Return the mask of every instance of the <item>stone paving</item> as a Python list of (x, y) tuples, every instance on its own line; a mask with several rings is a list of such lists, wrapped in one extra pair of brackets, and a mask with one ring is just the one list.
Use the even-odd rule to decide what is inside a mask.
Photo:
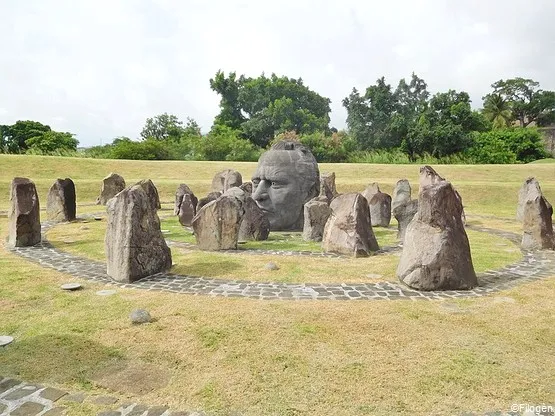
[[(471, 290), (459, 291), (416, 291), (401, 284), (392, 282), (347, 283), (304, 283), (294, 284), (271, 282), (267, 283), (243, 280), (232, 280), (166, 273), (159, 273), (132, 283), (121, 283), (113, 281), (106, 273), (106, 263), (86, 259), (54, 248), (43, 235), (43, 241), (35, 246), (13, 248), (11, 251), (33, 262), (79, 278), (126, 288), (210, 296), (239, 297), (266, 300), (425, 300), (478, 297), (505, 290), (520, 284), (546, 278), (555, 275), (555, 251), (543, 251), (523, 252), (523, 260), (500, 269), (488, 271), (478, 274), (479, 286)], [(520, 236), (514, 233), (482, 227), (467, 226), (469, 229), (494, 234), (508, 239), (516, 244), (520, 242)], [(321, 255), (313, 252), (281, 252), (272, 250), (267, 252), (276, 255)], [(43, 234), (55, 224), (43, 221)], [(251, 250), (233, 250), (235, 254), (245, 254)], [(394, 247), (383, 252), (393, 252), (399, 249)], [(260, 254), (260, 250), (253, 250), (256, 254)], [(169, 243), (178, 246), (183, 243)], [(343, 261), (339, 255), (337, 261)]]
[(0, 377), (0, 416), (59, 416), (66, 415), (71, 416), (68, 409), (68, 403), (90, 403), (104, 410), (96, 411), (97, 416), (206, 416), (203, 412), (195, 412), (171, 411), (167, 406), (147, 406), (137, 403), (121, 403), (119, 398), (111, 396), (99, 396), (87, 395), (81, 392), (73, 393), (50, 387), (45, 387), (41, 385), (28, 383), (16, 379)]

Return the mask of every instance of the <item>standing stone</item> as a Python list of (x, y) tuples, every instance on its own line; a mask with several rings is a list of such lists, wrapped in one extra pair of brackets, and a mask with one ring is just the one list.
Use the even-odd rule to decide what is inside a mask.
[(156, 187), (150, 179), (148, 179), (139, 181), (136, 185), (141, 186), (147, 195), (150, 205), (153, 210), (157, 210), (161, 209), (161, 206), (158, 192)]
[(70, 178), (60, 179), (58, 178), (50, 188), (48, 194), (46, 211), (48, 220), (57, 221), (73, 221), (76, 217), (76, 195), (74, 183)]
[(15, 177), (11, 183), (10, 196), (11, 206), (8, 217), (9, 226), (8, 241), (8, 246), (13, 247), (18, 247), (33, 246), (41, 241), (41, 234), (40, 213), (39, 200), (35, 185), (32, 181), (27, 178)]
[(304, 206), (304, 224), (302, 238), (306, 241), (322, 241), (325, 226), (329, 217), (331, 214), (331, 209), (328, 204), (328, 200), (326, 196), (324, 201), (318, 199), (320, 198), (315, 198), (307, 202)]
[(378, 183), (374, 182), (374, 183), (369, 184), (366, 188), (361, 194), (365, 197), (367, 201), (370, 201), (374, 195), (380, 192), (381, 192)]
[(527, 201), (535, 198), (537, 194), (542, 194), (541, 188), (539, 183), (536, 178), (532, 177), (528, 177), (522, 185), (519, 191), (516, 218), (519, 221), (524, 221), (524, 216), (525, 206)]
[(214, 177), (212, 183), (212, 191), (224, 192), (232, 187), (237, 187), (241, 186), (242, 182), (242, 177), (240, 173), (232, 169), (227, 169), (217, 173)]
[(240, 200), (233, 196), (226, 196), (222, 196), (202, 207), (197, 213), (192, 222), (193, 229), (199, 249), (213, 251), (220, 250), (237, 249), (237, 245), (240, 225), (244, 214), (244, 209)]
[(268, 219), (264, 214), (264, 213), (250, 196), (246, 196), (243, 205), (245, 212), (240, 227), (238, 241), (254, 240), (257, 241), (267, 240), (270, 232), (270, 224)]
[(195, 202), (192, 198), (192, 194), (187, 193), (181, 196), (181, 201), (179, 206), (178, 219), (179, 223), (183, 226), (192, 226), (192, 221), (195, 215)]
[[(435, 184), (446, 180), (438, 174), (432, 167), (427, 165), (420, 168), (420, 174), (419, 181), (420, 185), (419, 190), (419, 195), (424, 187)], [(461, 213), (461, 217), (463, 224), (466, 224), (466, 215), (465, 215), (463, 202), (461, 196), (457, 190), (454, 190), (456, 198), (458, 199), (460, 203), (462, 208)]]
[(182, 211), (181, 207), (185, 193), (190, 196), (189, 198), (193, 207), (192, 210), (187, 206), (183, 208), (183, 215), (192, 215), (193, 217), (196, 213), (196, 207), (198, 203), (198, 199), (197, 198), (187, 184), (180, 184), (176, 191), (175, 196), (174, 215), (180, 216), (180, 212)]
[(210, 192), (206, 197), (199, 199), (196, 207), (195, 214), (199, 212), (202, 207), (215, 200), (219, 198), (222, 194), (222, 192)]
[(371, 226), (388, 227), (391, 219), (391, 196), (385, 193), (381, 192), (376, 192), (369, 201), (369, 205), (371, 221)]
[[(320, 176), (320, 196), (325, 196), (328, 201), (328, 205), (338, 194), (336, 188), (335, 178), (336, 180), (335, 172), (330, 173), (322, 173)], [(314, 241), (319, 241), (318, 239)]]
[(119, 282), (133, 282), (147, 276), (171, 269), (172, 261), (171, 252), (165, 241), (160, 229), (160, 220), (149, 196), (141, 184), (136, 184), (120, 192), (107, 203), (108, 218), (105, 239), (105, 250), (107, 258), (107, 274)]
[(118, 193), (125, 189), (125, 181), (123, 177), (115, 173), (112, 173), (103, 179), (100, 195), (96, 200), (97, 205), (106, 205), (108, 200), (114, 197)]
[(407, 202), (411, 201), (411, 187), (409, 181), (406, 179), (402, 179), (397, 182), (392, 195), (392, 201), (391, 206), (393, 212), (396, 207)]
[(370, 219), (370, 214), (367, 200), (359, 193), (348, 193), (337, 196), (331, 203), (330, 207), (332, 211), (328, 220), (325, 226), (322, 242), (322, 247), (325, 252), (333, 252), (356, 257), (368, 256), (371, 252), (379, 250), (378, 244), (373, 232)]
[(414, 217), (418, 210), (418, 200), (413, 200), (407, 201), (397, 206), (393, 209), (393, 213), (398, 223), (398, 231), (397, 238), (403, 243), (407, 227)]
[(241, 203), (245, 203), (246, 202), (247, 194), (239, 187), (231, 187), (221, 195), (226, 196), (233, 196), (237, 198)]
[(550, 203), (542, 195), (539, 185), (531, 184), (527, 193), (524, 205), (523, 224), (523, 236), (521, 246), (525, 250), (548, 249), (555, 249), (555, 242), (553, 230), (552, 219), (553, 209)]
[(407, 285), (418, 290), (452, 290), (471, 289), (477, 285), (477, 279), (473, 267), (469, 243), (462, 220), (462, 205), (450, 183), (446, 181), (439, 181), (420, 188), (418, 204), (418, 212), (408, 226), (405, 235), (403, 249), (397, 271), (398, 278)]
[(252, 182), (248, 181), (250, 182), (245, 182), (239, 186), (240, 189), (244, 191), (247, 196), (251, 196), (252, 195), (253, 187)]

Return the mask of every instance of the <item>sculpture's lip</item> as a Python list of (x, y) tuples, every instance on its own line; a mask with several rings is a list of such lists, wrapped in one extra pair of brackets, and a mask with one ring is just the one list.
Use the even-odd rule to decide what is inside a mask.
[(265, 213), (273, 213), (273, 211), (269, 209), (261, 207), (258, 207)]

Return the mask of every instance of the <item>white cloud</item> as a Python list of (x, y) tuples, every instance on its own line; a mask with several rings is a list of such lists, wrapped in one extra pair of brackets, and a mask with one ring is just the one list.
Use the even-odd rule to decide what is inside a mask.
[(3, 2), (0, 32), (0, 124), (12, 123), (19, 119), (32, 119), (49, 123), (53, 128), (76, 133), (82, 145), (105, 143), (117, 136), (137, 137), (146, 118), (168, 111), (182, 118), (193, 117), (208, 131), (218, 110), (219, 97), (209, 88), (209, 80), (219, 69), (257, 76), (263, 72), (302, 78), (309, 87), (332, 100), (332, 125), (343, 128), (346, 114), (340, 101), (355, 87), (362, 91), (382, 75), (394, 86), (401, 77), (409, 78), (413, 71), (426, 80), (433, 93), (451, 88), (468, 91), (477, 107), (493, 81), (503, 78), (521, 76), (535, 78), (546, 89), (555, 89), (555, 57), (549, 52), (555, 49), (555, 35), (552, 23), (555, 18), (555, 1), (537, 0), (528, 3), (515, 0), (448, 2), (437, 0), (341, 1), (285, 0), (278, 3), (265, 0), (190, 0), (181, 2), (170, 0), (27, 0), (19, 2)]

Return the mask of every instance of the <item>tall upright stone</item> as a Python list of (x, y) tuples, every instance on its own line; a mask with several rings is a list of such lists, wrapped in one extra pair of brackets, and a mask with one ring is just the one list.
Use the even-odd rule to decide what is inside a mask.
[(76, 219), (76, 195), (74, 182), (69, 178), (62, 179), (58, 178), (49, 189), (46, 208), (47, 219), (53, 221), (58, 221), (62, 222), (67, 221), (72, 221)]
[(539, 194), (541, 195), (542, 193), (540, 185), (536, 178), (532, 177), (528, 177), (524, 182), (521, 187), (518, 194), (518, 200), (516, 218), (519, 221), (523, 221), (526, 202), (531, 199), (533, 199)]
[(146, 194), (152, 209), (157, 210), (161, 209), (161, 207), (158, 190), (151, 179), (145, 179), (140, 181), (136, 184), (142, 187)]
[(330, 207), (332, 211), (328, 220), (325, 226), (322, 242), (322, 247), (325, 252), (332, 252), (357, 257), (362, 257), (369, 256), (371, 252), (379, 250), (378, 244), (373, 232), (370, 220), (370, 214), (367, 200), (359, 193), (348, 193), (339, 195), (331, 202)]
[(550, 203), (546, 200), (541, 191), (539, 183), (530, 180), (523, 204), (524, 208), (523, 219), (523, 236), (521, 246), (525, 250), (548, 249), (555, 249), (555, 241), (552, 220), (553, 209)]
[(383, 192), (379, 191), (372, 196), (368, 203), (370, 211), (371, 223), (374, 228), (376, 226), (381, 227), (388, 227), (390, 223), (391, 219), (391, 196)]
[(418, 200), (410, 200), (398, 205), (393, 209), (393, 213), (398, 223), (398, 231), (397, 238), (402, 242), (404, 241), (406, 230), (408, 226), (416, 214), (418, 210)]
[(361, 191), (362, 196), (368, 201), (370, 201), (374, 195), (380, 192), (381, 192), (378, 183), (375, 182), (368, 185), (362, 193)]
[(230, 187), (238, 187), (242, 185), (242, 175), (238, 171), (231, 169), (227, 169), (217, 173), (214, 177), (212, 183), (212, 191), (217, 192), (223, 192), (227, 191)]
[(393, 212), (396, 207), (407, 202), (411, 200), (411, 187), (409, 181), (406, 179), (402, 179), (397, 182), (392, 195), (392, 201), (391, 206)]
[(320, 192), (319, 196), (325, 196), (328, 201), (328, 205), (338, 194), (336, 187), (336, 176), (334, 171), (330, 173), (322, 173), (320, 176)]
[(212, 251), (223, 250), (236, 249), (238, 241), (239, 231), (244, 212), (243, 204), (239, 199), (234, 196), (228, 195), (222, 195), (221, 197), (203, 206), (197, 213), (192, 222), (192, 224), (198, 247), (202, 250)]
[(403, 249), (397, 271), (398, 278), (407, 285), (418, 290), (454, 290), (471, 289), (477, 285), (477, 280), (472, 261), (469, 242), (462, 220), (462, 205), (450, 183), (444, 180), (425, 185), (420, 189), (418, 203), (418, 211), (406, 230)]
[(107, 274), (117, 281), (122, 282), (132, 282), (153, 274), (170, 270), (172, 263), (171, 253), (160, 230), (160, 221), (151, 199), (141, 184), (136, 184), (130, 187), (126, 188), (108, 201), (107, 206), (108, 217), (105, 238), (105, 251), (107, 259)]
[(126, 184), (124, 178), (120, 175), (115, 173), (111, 173), (103, 179), (101, 190), (100, 194), (96, 201), (97, 205), (106, 205), (108, 200), (114, 197), (118, 193), (125, 189)]
[(328, 204), (328, 200), (327, 196), (320, 196), (319, 198), (315, 198), (307, 202), (304, 206), (304, 222), (302, 238), (306, 241), (315, 241), (319, 242), (322, 241), (325, 226), (332, 211)]
[(17, 177), (11, 181), (10, 196), (10, 200), (11, 204), (8, 219), (8, 247), (18, 247), (33, 246), (41, 241), (41, 235), (40, 212), (39, 200), (35, 185), (32, 181), (27, 178)]
[(196, 209), (195, 215), (199, 212), (202, 207), (215, 200), (219, 198), (222, 194), (222, 192), (210, 192), (207, 196), (199, 199), (197, 204)]
[(180, 200), (178, 215), (177, 213), (179, 223), (183, 226), (192, 226), (192, 221), (196, 213), (195, 201), (192, 199), (194, 195), (186, 193), (181, 196), (181, 202)]
[(193, 217), (196, 213), (196, 207), (198, 203), (198, 199), (188, 185), (181, 183), (177, 189), (175, 194), (174, 215), (179, 215), (181, 210), (182, 211), (186, 212), (188, 208), (183, 210), (181, 209), (181, 205), (185, 194), (189, 194), (190, 196), (189, 198), (193, 206), (192, 212), (186, 214), (188, 215), (192, 214)]
[(262, 210), (250, 196), (245, 196), (245, 200), (243, 204), (244, 211), (244, 215), (240, 226), (238, 240), (243, 241), (251, 240), (260, 241), (267, 240), (270, 232), (270, 224), (268, 219)]
[[(419, 185), (419, 195), (425, 187), (431, 185), (436, 184), (446, 180), (442, 176), (437, 173), (431, 166), (425, 165), (420, 168)], [(463, 225), (466, 224), (466, 217), (462, 197), (458, 191), (453, 187), (456, 197), (459, 201), (462, 208), (461, 213), (461, 217)]]

